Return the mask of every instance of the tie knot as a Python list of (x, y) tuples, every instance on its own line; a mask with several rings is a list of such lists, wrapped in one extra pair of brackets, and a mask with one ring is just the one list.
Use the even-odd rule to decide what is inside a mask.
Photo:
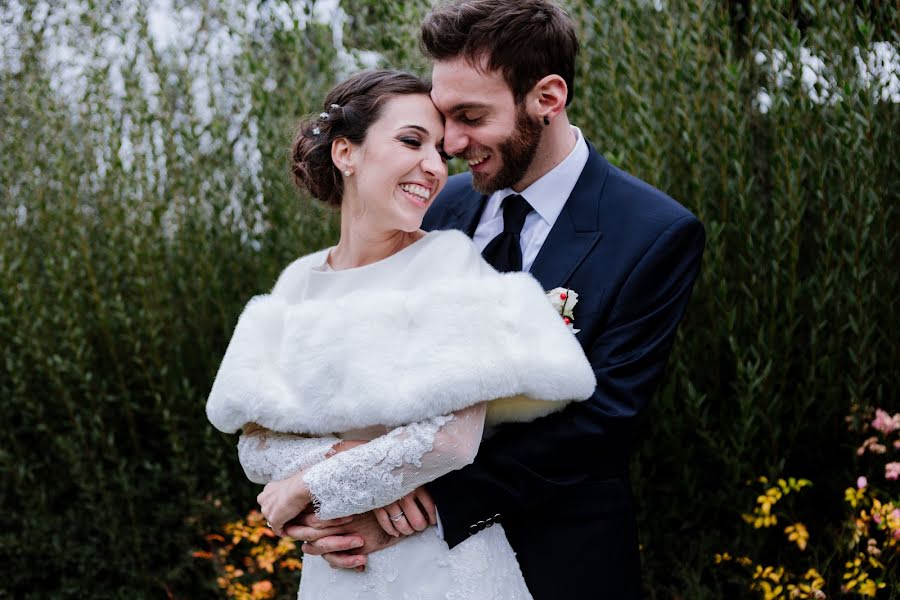
[(504, 232), (516, 234), (520, 234), (527, 216), (533, 209), (529, 203), (520, 195), (516, 194), (506, 197), (503, 201), (503, 210)]

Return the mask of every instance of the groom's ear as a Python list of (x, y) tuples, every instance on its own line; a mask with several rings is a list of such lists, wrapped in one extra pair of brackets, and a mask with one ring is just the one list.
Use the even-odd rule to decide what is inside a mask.
[(526, 102), (539, 119), (547, 118), (551, 119), (564, 110), (568, 94), (568, 87), (564, 79), (560, 75), (551, 74), (539, 80), (529, 93)]

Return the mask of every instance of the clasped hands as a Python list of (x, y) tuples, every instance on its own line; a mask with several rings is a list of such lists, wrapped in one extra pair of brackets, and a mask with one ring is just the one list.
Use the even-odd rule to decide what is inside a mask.
[[(434, 502), (423, 486), (395, 502), (366, 513), (329, 520), (320, 520), (312, 509), (312, 498), (307, 485), (303, 480), (304, 470), (286, 479), (270, 482), (257, 497), (263, 515), (275, 534), (303, 541), (302, 549), (305, 554), (320, 555), (334, 567), (364, 569), (369, 553), (391, 546), (404, 536), (413, 534), (437, 523), (437, 517)], [(366, 442), (361, 439), (336, 443), (329, 455), (348, 450)]]

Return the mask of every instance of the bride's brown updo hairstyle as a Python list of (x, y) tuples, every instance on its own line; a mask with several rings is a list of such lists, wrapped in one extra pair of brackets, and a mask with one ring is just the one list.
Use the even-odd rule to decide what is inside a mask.
[(291, 170), (294, 182), (299, 188), (308, 190), (312, 196), (332, 206), (340, 207), (343, 193), (343, 180), (340, 172), (331, 159), (332, 141), (342, 137), (355, 144), (361, 144), (365, 139), (368, 129), (379, 117), (385, 101), (393, 96), (419, 94), (428, 95), (432, 89), (430, 83), (410, 74), (393, 70), (373, 70), (359, 73), (334, 87), (325, 98), (322, 113), (301, 122), (293, 140), (291, 152)]

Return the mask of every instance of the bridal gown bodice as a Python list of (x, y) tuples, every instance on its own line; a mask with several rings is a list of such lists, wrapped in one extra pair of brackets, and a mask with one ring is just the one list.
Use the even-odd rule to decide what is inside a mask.
[[(329, 519), (364, 512), (389, 504), (423, 484), (473, 461), (484, 432), (485, 404), (481, 404), (391, 429), (380, 426), (316, 437), (274, 432), (266, 429), (248, 430), (238, 441), (239, 458), (248, 477), (258, 484), (283, 479), (302, 469), (320, 518)], [(531, 598), (512, 550), (499, 524), (482, 531), (450, 550), (434, 528), (406, 537), (391, 547), (369, 555), (365, 572), (331, 568), (321, 557), (305, 555), (298, 597), (302, 600), (384, 599), (397, 600), (527, 600)], [(319, 267), (313, 267), (301, 285), (292, 287), (291, 278), (282, 277), (275, 289), (279, 293), (295, 299), (326, 298), (361, 289), (386, 287), (415, 289), (416, 277), (405, 268), (422, 246), (441, 233), (432, 233), (416, 244), (378, 263), (355, 269), (332, 272), (327, 266), (327, 250), (307, 258)], [(369, 442), (325, 459), (327, 454), (340, 439), (363, 439)], [(464, 501), (465, 491), (461, 490), (460, 501)]]

